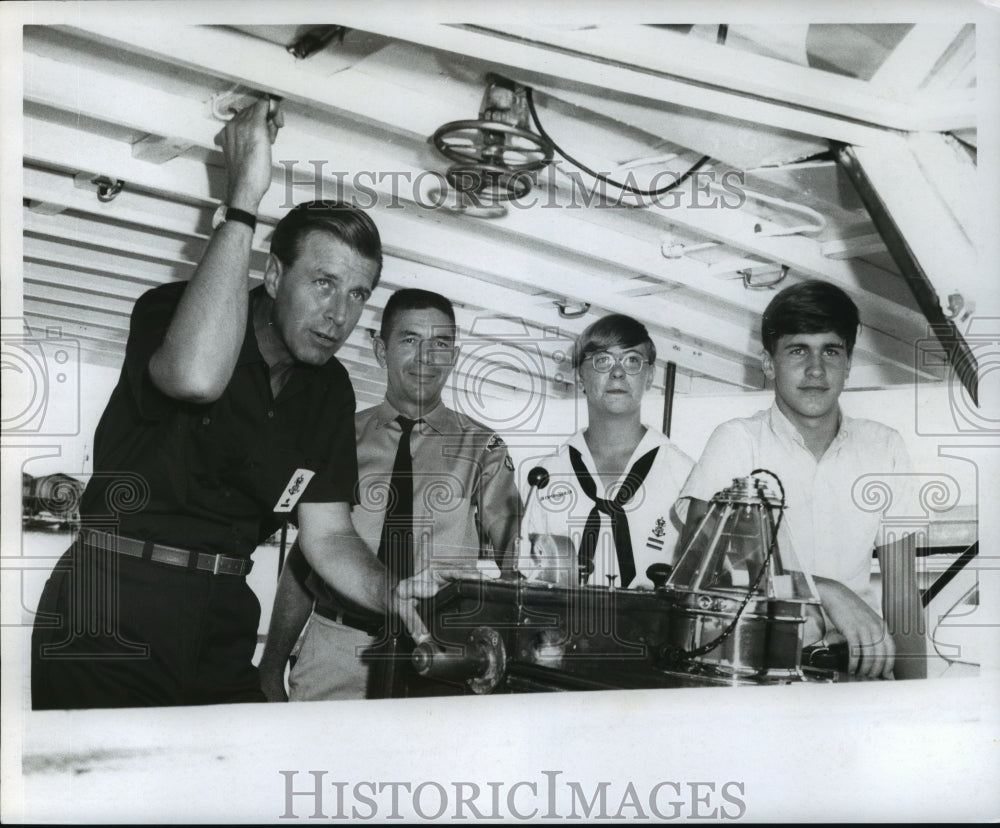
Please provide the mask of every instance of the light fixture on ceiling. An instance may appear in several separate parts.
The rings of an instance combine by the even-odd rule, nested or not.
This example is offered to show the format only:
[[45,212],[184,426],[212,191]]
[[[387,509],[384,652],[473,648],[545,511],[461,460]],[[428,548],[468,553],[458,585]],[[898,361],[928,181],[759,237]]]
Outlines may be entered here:
[[479,119],[448,122],[437,129],[431,139],[437,149],[454,163],[446,173],[447,181],[469,204],[488,207],[524,197],[532,188],[535,178],[530,174],[547,166],[553,158],[553,147],[542,137],[531,131],[525,89],[509,80],[489,74]]

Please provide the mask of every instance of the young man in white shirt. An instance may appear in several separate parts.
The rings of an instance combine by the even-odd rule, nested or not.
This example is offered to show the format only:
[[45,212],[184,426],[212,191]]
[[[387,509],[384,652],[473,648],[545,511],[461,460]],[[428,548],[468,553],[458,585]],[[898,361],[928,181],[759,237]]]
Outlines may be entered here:
[[[813,575],[820,595],[827,641],[842,636],[849,643],[849,672],[863,678],[924,677],[926,672],[923,614],[917,588],[913,536],[894,539],[885,534],[881,515],[862,508],[853,495],[855,483],[864,475],[885,475],[897,498],[911,498],[911,462],[900,434],[883,424],[844,415],[838,402],[848,376],[859,323],[858,311],[852,300],[836,286],[814,279],[787,288],[775,296],[762,316],[763,367],[766,377],[774,383],[775,399],[770,409],[723,423],[714,431],[680,494],[689,501],[685,540],[704,515],[712,495],[761,466],[779,475],[786,493],[786,509],[778,539],[780,547],[791,547],[802,566]],[[882,578],[882,595],[877,597],[870,583],[872,548],[878,555]]]

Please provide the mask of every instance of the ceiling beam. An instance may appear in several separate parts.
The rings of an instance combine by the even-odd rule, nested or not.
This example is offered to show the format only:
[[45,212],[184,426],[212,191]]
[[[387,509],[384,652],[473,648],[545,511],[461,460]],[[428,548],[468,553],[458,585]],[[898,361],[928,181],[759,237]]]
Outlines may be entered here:
[[[29,237],[28,279],[36,282],[43,278],[59,285],[71,281],[75,290],[100,296],[108,296],[125,288],[125,298],[130,304],[151,285],[150,280],[136,281],[132,287],[111,277],[103,278],[94,273],[67,275],[40,262],[41,251],[31,248],[31,240],[38,237],[54,240],[74,240],[83,232],[89,247],[107,251],[110,256],[116,255],[121,228],[114,224],[102,224],[102,214],[111,204],[103,204],[86,191],[59,185],[69,180],[67,175],[29,168],[25,173],[25,193],[83,212],[85,218],[73,217],[63,213],[56,216],[38,216],[26,210],[25,229]],[[524,293],[456,277],[454,272],[386,254],[381,285],[368,306],[381,311],[390,288],[417,287],[442,293],[458,304],[467,306],[470,311],[464,329],[469,332],[473,322],[517,314],[528,326],[528,332],[540,341],[548,340],[543,331],[553,328],[557,320],[569,341],[597,316],[593,313],[576,320],[560,320],[551,304],[547,309],[526,303]],[[150,233],[156,230],[157,215],[120,211],[119,216],[136,222],[147,221]],[[75,264],[71,251],[59,251],[56,264]],[[192,233],[193,255],[207,242],[207,237]],[[359,328],[378,327],[378,318],[362,318]],[[132,243],[129,252],[142,255],[143,245]],[[75,230],[62,230],[62,224],[74,218]],[[161,251],[157,250],[149,254],[154,258],[161,258]],[[670,343],[661,342],[660,349],[671,348]],[[487,341],[488,337],[476,336],[475,341]],[[176,260],[189,267],[195,262]],[[367,342],[357,346],[367,350]],[[189,212],[197,212],[195,208],[187,207]],[[194,220],[181,223],[194,225]]]
[[[871,87],[890,95],[908,99],[924,85],[935,66],[952,48],[955,42],[963,32],[964,22],[951,23],[936,21],[915,24],[891,52],[872,77],[870,83]],[[965,126],[975,126],[975,118]]]
[[[600,295],[608,291],[608,282],[583,275],[578,268],[570,268],[559,261],[565,257],[554,251],[543,257],[539,251],[523,252],[524,246],[496,242],[475,233],[489,232],[490,225],[471,221],[460,227],[451,222],[446,230],[443,216],[425,217],[440,210],[395,209],[381,202],[376,217],[386,241],[387,252],[402,250],[426,264],[459,267],[471,275],[492,274],[492,279],[536,292],[543,286],[572,300],[590,302],[644,317],[656,328],[657,320],[648,318],[649,304],[631,300],[601,300]],[[157,165],[133,159],[126,145],[51,123],[29,121],[29,139],[25,146],[25,157],[34,163],[55,164],[91,171],[101,170],[121,178],[169,191],[190,201],[214,204],[202,164],[182,158]],[[762,377],[757,366],[743,364],[742,357],[728,358],[715,355],[703,347],[670,338],[665,330],[659,332],[679,366],[745,387],[760,387]],[[262,203],[259,213],[275,222],[281,216],[285,193],[273,187]],[[678,309],[676,329],[689,328],[691,337],[718,327],[717,319],[704,319],[711,327],[694,328],[690,312]],[[36,76],[31,95],[49,100],[48,87]],[[95,94],[85,102],[77,98],[76,106],[87,102],[102,112],[100,99],[111,91],[105,84],[100,95]],[[112,214],[118,202],[127,203],[126,191],[106,206]],[[584,284],[599,294],[595,297],[584,292]],[[746,331],[733,330],[734,336],[746,337]],[[128,117],[133,122],[140,116],[133,112]],[[438,225],[429,233],[428,222]],[[155,99],[158,93],[150,89],[149,96]],[[663,313],[670,313],[668,304],[663,306]],[[207,140],[203,129],[200,141]]]
[[[29,244],[24,280],[24,295],[27,309],[53,317],[57,305],[85,313],[87,319],[99,325],[121,332],[123,343],[135,301],[150,285],[128,285],[124,296],[119,293],[122,282],[106,272],[98,273],[92,268],[89,260],[77,262],[63,251],[49,249],[32,249]],[[571,340],[532,334],[525,328],[527,336],[515,344],[474,334],[479,314],[456,307],[456,319],[461,329],[467,332],[466,349],[475,359],[460,359],[456,372],[484,378],[486,383],[504,390],[537,391],[551,381],[572,381],[572,371],[565,366],[550,360],[554,351],[568,352]],[[367,328],[377,328],[391,288],[381,283],[364,309],[358,325],[341,351],[357,368],[359,376],[381,376],[379,369],[374,368]],[[531,359],[522,359],[517,346],[526,346],[530,340],[543,345]]]
[[377,19],[345,9],[340,17],[345,25],[461,55],[483,63],[522,83],[603,89],[607,93],[646,101],[648,106],[657,107],[664,102],[730,118],[735,118],[801,134],[861,144],[877,143],[884,132],[882,128],[779,102],[755,100],[735,92],[706,88],[689,80],[657,76],[648,72],[594,61],[587,56],[567,54],[552,48],[517,42],[488,33],[444,25],[430,25],[383,17]]
[[[923,179],[913,157],[907,158],[901,147],[890,159],[866,151],[866,148],[843,147],[837,153],[840,162],[851,177],[889,249],[930,322],[928,336],[935,335],[973,401],[978,406],[978,359],[952,318],[955,314],[945,311],[940,297],[958,278],[980,293],[964,295],[956,291],[955,295],[962,304],[982,292],[982,288],[992,281],[985,280],[975,271],[975,253],[933,193],[926,193],[926,180]],[[957,262],[949,265],[949,256],[953,252],[948,242],[955,243]],[[926,233],[929,227],[934,227],[934,234]],[[988,318],[989,310],[981,315]]]
[[[526,44],[487,33],[443,25],[429,25],[386,15],[379,18],[344,7],[337,11],[343,25],[462,55],[494,71],[499,70],[528,85],[539,83],[582,84],[641,99],[654,107],[664,102],[799,133],[857,144],[877,143],[884,129],[782,102],[753,100],[735,92],[705,88],[689,80],[661,77],[642,71],[595,62],[588,57],[566,54],[549,47]],[[238,32],[195,26],[171,27],[89,25],[83,20],[68,30],[121,49],[172,59],[176,63],[204,70],[213,65],[217,74],[263,92],[291,95],[300,99],[328,103],[325,94],[296,63],[279,64],[276,59],[285,49]],[[359,104],[337,98],[330,105],[350,111]],[[261,54],[257,60],[245,58],[256,50]]]
[[[306,96],[311,102],[343,108],[359,96],[369,106],[368,100],[379,96],[353,94],[345,96],[337,92],[337,84],[325,82],[318,78],[306,81],[303,77],[308,71],[299,66],[285,68],[272,46],[242,34],[209,27],[188,27],[183,36],[172,34],[168,37],[137,35],[135,46],[142,46],[141,51],[205,72],[215,72],[230,78],[241,78],[240,72],[252,72],[245,82],[287,97]],[[754,245],[752,229],[761,219],[757,216],[747,215],[739,236],[725,239],[742,249],[768,256],[774,261],[790,265],[819,278],[825,278],[847,288],[842,282],[858,284],[855,272],[863,274],[872,269],[861,262],[840,268],[835,264],[824,270],[822,253],[815,249],[805,262],[788,261],[792,257],[776,258],[773,249],[781,241],[773,237],[769,246]],[[883,312],[891,314],[897,306],[861,289],[859,298],[869,311],[869,324],[887,332],[906,330],[905,320],[883,318]],[[728,212],[748,213],[748,210],[730,211],[695,209],[675,209],[670,211],[671,217],[684,213],[685,227],[719,238],[720,223],[711,221],[713,213]],[[413,90],[403,90],[406,95],[395,94],[390,105],[383,103],[382,124],[388,119],[393,130],[403,131],[405,122],[399,115],[401,100],[413,96]],[[380,159],[374,169],[392,169],[399,165],[397,157]],[[241,50],[244,46],[263,63],[248,65]],[[342,165],[355,169],[366,169],[358,158]],[[293,144],[302,147],[301,155],[311,157],[301,139],[297,137]],[[915,312],[910,319],[922,327],[923,321]],[[561,238],[577,238],[570,235],[549,237],[553,244]],[[121,48],[130,49],[134,45],[114,40]],[[350,148],[344,146],[342,154],[346,163]],[[267,87],[254,84],[258,81],[269,81]],[[169,109],[164,102],[158,108],[161,112]]]
[[992,314],[1000,310],[996,303],[996,275],[982,273],[977,266],[978,257],[974,241],[993,229],[978,226],[983,206],[979,190],[976,163],[945,136],[918,135],[899,139],[891,150],[853,148],[852,153],[942,300],[954,293],[961,294],[966,304],[974,305],[980,313]]
[[[751,326],[734,325],[672,302],[651,306],[648,301],[615,296],[613,283],[586,276],[581,270],[543,262],[536,251],[530,255],[519,254],[520,238],[509,243],[469,237],[467,229],[478,229],[484,233],[498,229],[495,224],[476,222],[464,231],[438,213],[427,220],[437,225],[432,233],[405,220],[412,212],[385,209],[378,214],[389,251],[400,250],[402,257],[439,267],[453,267],[465,260],[467,275],[481,275],[484,263],[496,268],[494,278],[504,279],[532,292],[542,284],[569,299],[592,303],[606,310],[646,318],[654,328],[685,330],[695,337],[710,336],[725,343],[734,353],[747,355],[744,369],[735,372],[702,348],[667,340],[660,347],[663,355],[669,354],[681,367],[748,387],[762,387]],[[90,163],[145,186],[147,174],[156,186],[167,186],[161,179],[162,165],[153,165],[130,158],[122,145],[52,124],[37,123],[32,129],[33,139],[25,149],[31,159],[72,165]],[[624,234],[609,235],[596,226],[583,233],[576,227],[564,225],[564,211],[544,211],[532,222],[518,212],[509,218],[540,243],[550,238],[573,239],[573,244],[612,267],[624,261],[637,268],[666,267],[668,272],[678,267],[665,261],[651,248]],[[178,159],[171,162],[170,183],[178,194],[189,200],[209,199],[200,163]],[[896,345],[889,339],[870,345],[868,337],[883,337],[877,331],[865,329],[859,344],[862,349],[872,347],[885,357],[902,365],[913,364],[909,350]],[[125,210],[133,192],[128,189],[112,202],[104,205],[88,193],[71,188],[63,193],[91,208],[112,213]],[[261,214],[275,222],[280,214],[277,195],[272,192],[262,205]],[[523,295],[512,291],[503,309],[517,308],[523,316]],[[37,192],[30,186],[27,195],[57,201],[59,192]],[[29,170],[29,180],[42,174]],[[548,319],[559,321],[550,310]]]
[[[469,252],[463,252],[464,262],[460,260],[458,266],[462,269],[469,269],[470,274],[482,278],[504,280],[517,287],[538,291],[538,282],[542,281],[550,292],[561,291],[564,281],[569,289],[575,290],[574,298],[586,300],[590,289],[601,295],[612,296],[610,301],[627,303],[619,307],[641,308],[643,314],[657,318],[669,317],[671,312],[685,324],[690,325],[688,335],[694,338],[704,336],[706,332],[719,326],[718,320],[713,318],[714,325],[708,326],[703,324],[695,325],[690,321],[690,309],[678,303],[667,303],[665,307],[651,309],[648,303],[639,302],[628,306],[629,297],[615,297],[606,280],[595,274],[591,276],[586,291],[579,286],[580,280],[576,268],[561,267],[566,278],[538,280],[530,268],[526,269],[515,266],[520,263],[516,262],[514,267],[496,267],[494,261],[497,257],[490,255],[494,250],[505,264],[517,255],[505,250],[495,246],[497,234],[494,229],[478,230],[468,230],[475,222],[467,222],[459,231],[457,223],[442,216],[441,220],[436,222],[435,237],[438,229],[450,229],[453,233],[452,239],[457,249],[470,247]],[[523,248],[525,240],[532,240],[539,246],[540,250],[532,251],[532,255],[523,259],[523,263],[537,268],[540,261],[544,263],[542,270],[550,274],[558,273],[560,266],[558,259],[568,253],[581,260],[585,257],[571,251],[581,237],[587,241],[592,234],[584,232],[579,222],[573,222],[573,231],[568,235],[549,235],[546,228],[517,227],[517,219],[507,223],[517,228],[516,237],[519,243],[506,247]],[[409,239],[406,232],[402,235],[406,240],[404,254],[424,264],[438,266],[451,261],[453,257],[442,257],[439,245],[428,244],[426,239],[414,238],[421,235],[427,236],[426,227],[419,227],[407,217]],[[199,129],[202,133],[200,146],[211,148],[208,136],[210,129],[212,139],[220,124],[211,122],[206,116],[204,107],[199,104],[197,116],[192,118],[192,123],[200,123]],[[64,108],[68,106],[72,107],[72,103],[67,103],[68,96],[61,97],[50,87],[45,87],[42,92],[51,96],[47,101],[40,98],[36,100],[47,105]],[[696,362],[703,352],[697,353],[690,343],[684,343],[689,350],[689,362],[688,369],[712,374],[708,371],[704,371],[705,362]],[[128,112],[123,113],[121,108],[115,110],[115,117],[123,119],[126,125],[135,124],[134,117],[146,118],[146,109],[154,108],[147,105],[142,108],[141,117]],[[623,273],[622,261],[610,262],[611,257],[606,254],[603,260],[609,268],[609,273],[613,273],[612,265],[617,266],[622,277],[628,276],[627,271]],[[82,106],[78,103],[75,111],[84,116],[91,114],[86,106]],[[161,128],[167,128],[169,119],[169,108],[167,114],[158,123]],[[746,331],[738,331],[734,334],[746,341]],[[194,166],[200,166],[202,178],[204,176],[204,166],[188,161]],[[889,311],[896,310],[888,301],[884,307]],[[377,150],[366,157],[378,159]],[[78,90],[88,90],[88,84],[81,84]],[[629,279],[619,278],[621,284],[629,284]],[[138,126],[145,129],[148,125],[144,120]],[[163,176],[164,186],[170,187],[166,180],[169,176]],[[507,275],[512,272],[516,273],[513,280]],[[625,262],[625,268],[630,267],[632,262]],[[356,148],[349,148],[349,152],[357,152]],[[397,223],[401,227],[404,221],[400,219]],[[487,261],[488,267],[483,267],[483,260]],[[505,227],[501,222],[494,227]],[[892,329],[893,326],[886,324],[885,328]],[[306,138],[305,133],[301,133],[299,137]],[[148,94],[151,90],[145,89],[144,94]],[[211,203],[210,194],[206,201]],[[732,343],[738,342],[734,336]],[[47,70],[51,75],[52,67]],[[449,241],[446,237],[440,241]],[[74,112],[71,108],[65,111]],[[694,211],[683,211],[689,214]],[[640,315],[634,311],[632,315]],[[144,162],[134,162],[138,165]],[[150,167],[156,165],[144,165]]]
[[[39,320],[42,328],[58,328],[64,338],[75,339],[80,343],[81,347],[91,351],[98,351],[110,358],[117,354],[119,367],[124,356],[124,348],[128,333],[127,316],[124,327],[119,323],[116,315],[100,312],[88,315],[86,322],[66,313],[66,306],[62,303],[31,296],[31,307],[25,310],[25,318]],[[338,359],[349,368],[354,389],[377,392],[380,400],[385,388],[384,381],[367,379],[365,374],[369,366],[338,354]]]
[[[910,330],[923,330],[924,320],[918,315],[859,287],[858,273],[873,269],[862,262],[838,262],[825,259],[817,243],[803,237],[766,236],[776,228],[743,210],[698,209],[697,194],[688,194],[686,202],[669,212],[671,222],[789,266],[809,276],[828,279],[851,292],[865,309],[867,327],[906,338]],[[173,123],[170,110],[180,107],[179,121],[186,124],[206,121],[206,110],[189,101],[150,90],[136,91],[107,76],[88,68],[74,86],[96,91],[89,99],[65,95],[65,65],[33,55],[28,96],[53,105],[76,106],[84,113],[93,109],[109,120],[153,131],[168,131]],[[611,267],[639,267],[638,262],[609,257],[609,251],[616,251],[618,238],[610,238],[607,229],[588,224],[584,231],[574,220],[561,222],[561,232],[542,231],[539,212],[511,210],[506,218],[494,226],[518,224],[519,243],[531,238],[548,247],[576,248],[581,247],[605,252],[599,259]],[[192,26],[192,43],[171,43],[160,47],[166,59],[182,60],[207,71],[206,60],[218,63],[227,59],[218,49],[230,41],[215,40],[215,31]],[[286,126],[287,139],[306,157],[312,157],[309,137]],[[188,138],[209,148],[219,123],[200,124],[199,135]],[[905,368],[906,360],[912,363],[909,345],[901,358],[890,342],[885,355]],[[146,95],[142,124],[134,123],[136,107],[124,101]],[[378,161],[376,169],[390,169],[397,162],[387,157]],[[677,280],[695,289],[705,289],[693,279]],[[145,121],[147,110],[159,114],[159,123],[154,120]],[[314,147],[318,158],[329,152],[328,146]],[[570,280],[556,279],[548,284],[574,283]],[[754,233],[757,224],[765,227],[765,233]],[[724,346],[738,351],[742,346],[730,343]],[[103,94],[110,84],[117,94]],[[341,156],[351,156],[350,148],[344,147]],[[549,210],[549,214],[581,211]],[[548,216],[549,223],[560,221],[553,215]],[[592,297],[582,296],[582,301],[593,301]],[[348,167],[362,159],[351,159]],[[120,103],[106,104],[106,98]],[[200,51],[212,45],[215,50]],[[301,72],[296,79],[301,84]]]
[[[633,25],[605,26],[570,30],[542,25],[506,25],[498,29],[469,27],[481,33],[534,46],[550,46],[577,56],[674,79],[684,79],[708,89],[742,94],[760,100],[826,113],[836,117],[890,129],[908,131],[924,130],[943,131],[975,124],[976,100],[962,90],[923,119],[914,118],[905,98],[896,94],[892,85],[872,85],[868,82],[660,29]],[[956,37],[962,27],[936,26],[939,36],[932,45],[938,47],[941,36],[951,36],[941,51]],[[923,61],[913,68],[920,72]],[[923,71],[925,77],[933,63]]]
[[825,241],[821,243],[821,251],[826,257],[834,259],[845,259],[862,257],[886,252],[886,246],[884,241],[878,233],[848,238]]
[[[926,323],[921,316],[859,287],[856,272],[868,268],[863,263],[831,261],[824,256],[817,242],[802,236],[768,236],[753,232],[760,221],[737,210],[681,208],[669,211],[670,222],[758,255],[769,261],[788,266],[802,276],[825,279],[838,285],[854,298],[862,310],[865,326],[859,338],[859,347],[911,371],[914,366],[912,338],[919,338],[926,331]],[[626,262],[639,272],[692,288],[700,293],[734,300],[755,317],[759,316],[770,297],[765,293],[746,291],[739,282],[730,286],[708,278],[707,267],[699,275],[697,269],[663,258],[658,246],[596,224],[582,233],[568,210],[540,210],[530,215],[515,210],[489,226],[502,231],[515,231],[519,238],[532,233],[550,239],[572,240],[572,253],[609,263]],[[683,320],[689,311],[673,302],[674,311],[663,308],[664,320],[670,325],[673,319]],[[742,326],[744,350],[758,341],[751,325]],[[716,332],[726,324],[717,317],[714,322],[700,323],[699,330]],[[620,284],[624,290],[635,286],[631,280]],[[611,302],[598,300],[611,311]],[[686,194],[680,194],[681,205]]]
[[[726,118],[687,107],[661,105],[651,106],[649,100],[628,96],[616,96],[596,87],[567,88],[557,80],[536,81],[532,86],[537,102],[544,94],[549,100],[563,102],[562,106],[548,107],[540,117],[554,141],[561,142],[558,136],[571,135],[574,154],[586,157],[587,145],[579,141],[575,124],[580,118],[568,119],[567,113],[582,117],[594,113],[711,157],[740,170],[793,162],[826,150],[826,140],[767,126],[746,119]],[[616,147],[616,158],[629,158],[623,148]]]

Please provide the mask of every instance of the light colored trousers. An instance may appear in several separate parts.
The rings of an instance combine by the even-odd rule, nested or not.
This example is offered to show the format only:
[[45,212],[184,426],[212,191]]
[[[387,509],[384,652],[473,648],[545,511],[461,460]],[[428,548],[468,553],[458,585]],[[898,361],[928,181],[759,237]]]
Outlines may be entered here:
[[311,616],[302,640],[297,659],[289,675],[289,701],[303,701],[365,699],[368,669],[359,656],[375,641],[374,637],[362,631],[328,619],[314,612]]

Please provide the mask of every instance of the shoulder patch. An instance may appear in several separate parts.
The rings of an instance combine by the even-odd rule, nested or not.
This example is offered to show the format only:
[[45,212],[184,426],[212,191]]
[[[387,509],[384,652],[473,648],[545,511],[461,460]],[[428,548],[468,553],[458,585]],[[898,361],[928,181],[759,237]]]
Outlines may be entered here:
[[490,438],[486,446],[486,451],[492,451],[498,448],[505,447],[505,443],[500,436],[494,433]]

